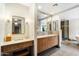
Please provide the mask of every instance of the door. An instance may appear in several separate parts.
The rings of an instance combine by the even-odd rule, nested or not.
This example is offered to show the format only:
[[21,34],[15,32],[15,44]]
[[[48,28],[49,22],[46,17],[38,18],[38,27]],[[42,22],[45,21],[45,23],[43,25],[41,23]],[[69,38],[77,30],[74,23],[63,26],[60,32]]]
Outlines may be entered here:
[[65,21],[61,21],[61,25],[62,35],[62,39],[64,40],[69,39],[69,20],[63,20]]

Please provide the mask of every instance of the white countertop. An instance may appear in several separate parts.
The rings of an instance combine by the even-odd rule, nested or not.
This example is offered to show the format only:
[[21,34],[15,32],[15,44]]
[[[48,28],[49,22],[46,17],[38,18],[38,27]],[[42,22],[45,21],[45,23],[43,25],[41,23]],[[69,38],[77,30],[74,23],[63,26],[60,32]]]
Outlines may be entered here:
[[7,42],[0,42],[0,45],[3,46],[13,44],[24,42],[31,41],[34,39],[23,39],[21,40],[14,41],[14,40]]
[[48,35],[43,35],[37,36],[38,40],[40,38],[50,37],[53,36],[57,36],[59,34],[48,34],[50,35],[46,34]]
[[[0,46],[3,46],[13,44],[24,42],[32,41],[34,39],[24,39],[20,40],[16,40],[18,41],[13,40],[8,42],[0,42]],[[43,35],[37,36],[37,40],[39,38],[49,37],[53,36],[57,36],[59,34],[50,34],[48,35]]]

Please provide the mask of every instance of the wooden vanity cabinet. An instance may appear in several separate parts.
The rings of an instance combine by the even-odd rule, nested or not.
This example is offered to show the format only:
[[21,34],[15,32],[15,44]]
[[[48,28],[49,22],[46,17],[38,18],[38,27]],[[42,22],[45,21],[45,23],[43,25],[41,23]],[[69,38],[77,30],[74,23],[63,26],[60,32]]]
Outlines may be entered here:
[[[18,55],[19,56],[20,55],[24,55],[25,54],[26,55],[30,53],[32,53],[33,49],[32,50],[33,46],[33,41],[29,41],[27,42],[23,42],[14,44],[3,46],[1,48],[1,52],[8,55]],[[16,54],[14,54],[14,53],[15,53]]]
[[51,36],[51,37],[39,38],[37,41],[37,49],[38,53],[40,53],[44,51],[57,45],[58,45],[58,36]]

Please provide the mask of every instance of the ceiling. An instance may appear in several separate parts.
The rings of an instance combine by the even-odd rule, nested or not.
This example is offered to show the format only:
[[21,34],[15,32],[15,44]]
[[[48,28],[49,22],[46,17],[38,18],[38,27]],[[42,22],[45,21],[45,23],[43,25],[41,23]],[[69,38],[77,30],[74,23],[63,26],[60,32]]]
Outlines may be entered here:
[[[50,16],[48,15],[52,15],[63,11],[73,7],[77,5],[79,5],[79,3],[37,3],[38,10],[39,10],[43,12],[38,12],[38,19],[43,19],[41,18],[45,19],[43,18]],[[26,4],[23,3],[23,5],[31,6],[29,5],[32,5],[28,3]],[[52,6],[55,4],[59,4],[56,6]],[[39,9],[39,7],[40,7],[40,8]]]
[[52,6],[56,3],[39,3],[37,4],[39,8],[40,5],[41,7],[39,10],[49,14],[54,14],[62,11],[72,7],[78,5],[79,5],[78,3],[58,3],[58,6]]
[[[48,14],[54,14],[62,11],[72,7],[78,5],[79,5],[79,3],[37,3],[38,9],[40,5],[41,8],[39,10]],[[26,6],[29,6],[33,4],[31,3],[24,3],[26,4],[22,3],[20,3]],[[53,6],[54,4],[58,4],[58,6]]]
[[[49,15],[53,15],[57,13],[59,13],[65,10],[69,9],[73,7],[79,5],[78,3],[58,3],[58,5],[57,6],[52,6],[55,5],[56,3],[39,3],[37,5],[38,6],[38,10],[43,11],[40,13],[40,12],[38,12],[38,19],[44,19],[50,16]],[[45,16],[45,12],[47,16]],[[40,7],[40,8],[39,8]],[[43,12],[43,13],[42,13]],[[48,15],[47,14],[48,14]]]
[[48,17],[50,15],[40,12],[39,10],[37,17],[38,15],[38,19],[42,19]]

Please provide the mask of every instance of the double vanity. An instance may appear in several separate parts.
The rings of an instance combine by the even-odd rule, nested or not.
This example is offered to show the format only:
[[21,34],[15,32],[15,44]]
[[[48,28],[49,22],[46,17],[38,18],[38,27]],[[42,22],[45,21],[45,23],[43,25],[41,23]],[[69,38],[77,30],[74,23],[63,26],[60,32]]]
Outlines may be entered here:
[[[25,55],[29,56],[33,56],[35,52],[34,50],[35,48],[34,49],[35,45],[34,43],[37,41],[37,44],[36,43],[37,49],[37,54],[39,54],[43,52],[44,51],[49,50],[47,49],[51,48],[55,46],[59,46],[59,31],[58,31],[56,27],[56,29],[52,29],[51,24],[50,22],[46,23],[47,24],[42,24],[42,23],[38,25],[41,25],[40,28],[36,29],[38,30],[37,33],[36,39],[32,40],[34,39],[31,38],[30,40],[30,36],[31,37],[33,37],[29,35],[29,32],[28,34],[26,30],[27,30],[26,26],[27,27],[29,26],[25,25],[25,19],[22,17],[17,16],[13,16],[12,21],[12,30],[10,34],[8,30],[4,32],[6,33],[4,38],[4,42],[1,42],[1,55],[4,55],[2,56],[6,55],[11,56],[9,55],[16,56],[27,56]],[[9,24],[10,22],[11,21],[6,22]],[[27,24],[29,25],[28,22]],[[26,38],[27,36],[28,38]],[[33,40],[37,40],[35,41]]]
[[[36,29],[37,35],[34,40],[31,38],[30,40],[30,37],[35,37],[34,36],[30,36],[29,33],[29,29],[28,29],[29,27],[26,25],[30,25],[27,23],[25,25],[25,19],[22,17],[17,16],[13,16],[12,21],[12,28],[11,26],[12,30],[12,32],[11,30],[9,34],[9,30],[5,31],[5,33],[6,33],[4,38],[4,42],[1,42],[1,53],[3,56],[6,55],[11,56],[9,55],[16,56],[27,56],[25,55],[29,56],[33,56],[35,52],[34,49],[36,50],[34,47],[35,47],[35,44],[33,44],[37,42],[36,46],[37,46],[37,54],[43,53],[42,52],[47,50],[55,46],[59,46],[59,41],[60,43],[59,38],[59,33],[58,26],[57,26],[55,22],[55,24],[57,27],[53,28],[54,26],[51,22],[47,22],[47,20],[43,21],[45,20],[39,21],[42,23],[39,23],[38,27],[40,27]],[[10,22],[11,21],[7,21],[8,25]],[[28,38],[29,39],[26,38],[27,36]],[[28,27],[27,29],[26,27],[27,27]],[[45,23],[46,22],[48,23]]]
[[[22,39],[24,40],[13,41],[1,43],[1,47],[2,55],[10,55],[19,56],[32,55],[30,56],[34,55],[34,51],[33,53],[34,49],[34,40],[28,39]],[[58,34],[49,34],[51,35],[47,35],[37,36],[37,52],[38,54],[46,50],[55,46],[58,46],[59,44]]]
[[[60,28],[59,17],[55,18],[52,17],[53,16],[48,15],[45,13],[40,12],[40,10],[33,5],[31,7],[29,4],[29,7],[27,7],[21,4],[22,5],[18,4],[7,4],[3,5],[5,6],[5,12],[3,12],[7,14],[5,14],[5,18],[2,19],[6,19],[4,21],[4,27],[2,28],[4,28],[3,32],[4,30],[3,34],[5,35],[2,35],[2,39],[0,43],[1,47],[1,55],[4,56],[32,56],[37,53],[38,54],[42,53],[42,52],[47,50],[55,46],[59,46],[59,32]],[[48,16],[49,16],[51,17],[47,17]],[[40,19],[43,18],[45,19]],[[45,17],[47,18],[44,18]],[[35,51],[36,50],[38,51]]]

